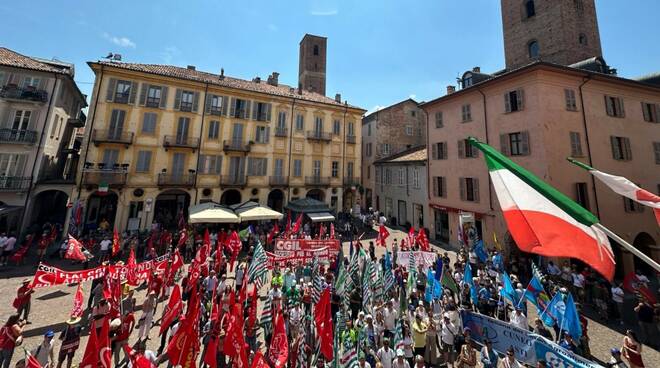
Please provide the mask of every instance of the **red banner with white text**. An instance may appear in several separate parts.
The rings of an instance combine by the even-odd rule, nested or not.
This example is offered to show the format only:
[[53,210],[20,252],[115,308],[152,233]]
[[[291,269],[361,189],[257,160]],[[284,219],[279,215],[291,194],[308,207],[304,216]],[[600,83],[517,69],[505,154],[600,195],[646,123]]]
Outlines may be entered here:
[[274,253],[268,253],[269,259],[269,267],[272,267],[274,262],[285,264],[289,261],[292,265],[303,264],[311,261],[316,257],[321,261],[332,263],[335,259],[339,251],[340,244],[339,240],[334,239],[322,240],[288,239],[275,239]]

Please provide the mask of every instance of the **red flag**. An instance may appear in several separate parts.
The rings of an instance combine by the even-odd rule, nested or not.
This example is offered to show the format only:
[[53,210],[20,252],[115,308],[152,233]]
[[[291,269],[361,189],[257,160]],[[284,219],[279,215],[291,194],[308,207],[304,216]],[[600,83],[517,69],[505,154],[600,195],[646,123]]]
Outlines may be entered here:
[[127,283],[133,286],[137,286],[139,282],[137,275],[137,264],[134,250],[135,249],[131,248],[127,262]]
[[315,308],[314,315],[315,323],[320,339],[320,350],[328,362],[331,361],[333,357],[333,334],[332,317],[330,301],[330,293],[329,289],[325,289],[322,293],[320,299]]
[[119,253],[120,249],[120,240],[119,235],[116,229],[114,231],[113,229],[113,234],[112,249],[111,253],[113,257],[117,255]]
[[380,225],[377,240],[377,244],[381,246],[386,247],[386,240],[389,236],[390,234],[388,230],[386,229],[384,225]]
[[26,355],[25,368],[42,368],[42,367],[38,360],[29,352],[23,348],[25,351]]
[[243,283],[239,292],[239,303],[242,307],[244,304],[247,300],[247,287],[248,283],[247,281],[243,281]]
[[301,230],[302,222],[302,212],[298,217],[293,227],[292,232],[292,233],[296,234]]
[[206,245],[210,247],[211,242],[210,241],[210,235],[208,229],[209,228],[206,228],[204,234],[203,240],[203,244]]
[[90,327],[90,333],[82,360],[79,366],[83,368],[87,368],[89,367],[94,368],[98,367],[99,363],[99,349],[97,339],[96,329],[93,321]]
[[247,327],[248,330],[253,329],[255,326],[257,318],[257,310],[258,298],[258,294],[256,286],[255,286],[252,293],[250,298],[251,300],[250,304],[250,308],[248,312]]
[[267,362],[263,356],[262,352],[259,350],[254,354],[252,364],[250,368],[270,368],[270,367]]
[[335,239],[335,230],[334,223],[331,222],[330,227],[330,239]]
[[242,318],[243,318],[243,313],[240,305],[233,305],[232,308],[231,315],[226,337],[224,341],[223,349],[226,355],[232,358],[236,368],[248,368],[247,348],[246,343],[244,338]]
[[162,318],[159,334],[160,336],[168,328],[176,317],[180,315],[183,308],[180,286],[177,284],[175,284],[171,294],[164,314]]
[[[212,368],[217,368],[217,352],[218,336],[211,336],[207,344],[207,347],[203,358],[203,362]],[[217,323],[216,321],[212,323]]]
[[180,365],[183,367],[192,367],[196,360],[196,356],[199,350],[199,341],[197,338],[197,332],[199,309],[198,289],[193,286],[186,316],[180,323],[179,328],[168,344],[167,349],[168,356],[173,365]]
[[276,313],[273,333],[270,346],[268,353],[268,357],[275,368],[282,368],[286,364],[288,357],[288,342],[282,312]]
[[410,248],[414,248],[415,240],[416,236],[415,235],[415,228],[411,226],[410,230],[409,228],[408,239],[408,243],[410,247]]
[[623,284],[623,289],[631,293],[639,293],[642,297],[646,298],[649,303],[654,305],[658,302],[652,291],[647,287],[639,283],[636,275],[634,272],[630,272],[624,277]]
[[70,314],[71,317],[81,317],[83,313],[84,310],[83,305],[83,299],[82,283],[79,283],[78,286],[74,299],[73,307]]
[[112,363],[112,351],[110,343],[109,330],[109,318],[104,318],[102,327],[100,332],[100,336],[98,336],[98,346],[99,362],[101,366],[106,368],[110,368]]
[[85,261],[87,259],[82,250],[82,245],[79,241],[69,234],[68,247],[64,258],[69,259],[81,261]]
[[174,274],[184,265],[183,260],[181,256],[178,248],[174,250],[174,257],[172,263],[171,269],[171,273]]
[[142,354],[136,352],[127,344],[123,344],[123,348],[131,363],[132,367],[139,368],[156,368],[156,365]]
[[416,241],[420,246],[422,251],[429,251],[430,246],[429,245],[429,241],[423,228],[420,228],[420,229],[417,236]]
[[321,224],[320,226],[319,233],[319,239],[321,239],[325,236],[326,230],[326,229],[324,225],[325,224]]
[[292,220],[291,222],[292,216],[290,209],[288,212],[287,220],[287,224],[285,229],[285,233],[288,234],[291,232],[292,226]]
[[406,251],[408,250],[408,246],[405,238],[402,238],[400,245],[400,250],[402,251]]
[[180,230],[179,239],[177,244],[179,248],[180,247],[185,246],[185,244],[188,238],[188,233],[186,229],[185,228]]
[[235,262],[242,247],[242,243],[238,234],[234,229],[229,237],[227,243],[227,247],[231,250],[230,270],[233,271]]
[[267,237],[267,244],[271,244],[273,239],[278,232],[279,234],[279,227],[277,222],[269,233]]

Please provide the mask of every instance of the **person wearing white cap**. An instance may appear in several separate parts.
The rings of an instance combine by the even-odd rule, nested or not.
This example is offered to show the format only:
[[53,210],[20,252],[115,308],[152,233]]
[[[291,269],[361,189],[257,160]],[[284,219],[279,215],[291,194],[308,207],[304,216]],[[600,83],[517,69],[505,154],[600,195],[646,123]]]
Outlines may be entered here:
[[393,362],[392,360],[392,367],[390,368],[411,368],[408,362],[405,358],[405,354],[403,350],[401,349],[397,349],[396,354],[396,360],[395,358]]
[[514,313],[510,316],[510,323],[514,326],[522,329],[526,331],[529,329],[528,325],[527,318],[520,307],[516,307],[516,309]]

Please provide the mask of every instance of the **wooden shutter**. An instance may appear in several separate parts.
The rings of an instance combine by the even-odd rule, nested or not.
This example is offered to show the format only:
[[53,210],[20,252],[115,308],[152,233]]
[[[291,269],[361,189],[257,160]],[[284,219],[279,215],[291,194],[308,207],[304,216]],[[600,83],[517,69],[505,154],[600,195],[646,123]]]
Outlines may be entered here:
[[205,174],[204,168],[206,160],[207,155],[200,155],[199,157],[199,161],[197,169],[198,173],[203,174]]
[[129,95],[129,104],[134,104],[136,100],[137,91],[138,87],[138,83],[136,82],[131,82],[131,85]]
[[521,154],[524,155],[530,155],[531,151],[529,139],[529,132],[527,131],[522,131],[521,134]]
[[259,120],[258,111],[259,102],[255,101],[254,106],[254,108],[252,112],[252,120]]
[[613,105],[612,107],[611,99],[609,98],[610,97],[606,95],[604,96],[605,102],[606,112],[608,116],[614,116]]
[[465,178],[461,177],[459,177],[459,181],[460,197],[461,200],[465,201],[467,197],[466,195],[466,191]]
[[518,109],[519,111],[524,109],[524,90],[522,89],[518,89],[516,92],[517,97],[517,101]]
[[165,109],[167,106],[168,88],[167,86],[162,86],[161,89],[161,93],[160,108]]
[[218,155],[219,156],[214,156],[216,157],[215,164],[215,172],[216,174],[220,174],[221,173],[222,163],[222,156]]
[[464,140],[458,140],[457,144],[458,148],[458,154],[459,158],[465,158],[465,153]]
[[251,105],[251,101],[249,100],[247,100],[245,104],[245,112],[243,118],[248,119],[250,115]]
[[510,156],[510,148],[509,135],[507,134],[500,134],[500,147],[501,153],[505,155],[506,156]]
[[480,199],[479,196],[479,180],[476,178],[472,178],[473,188],[473,196],[474,202],[476,202],[478,203]]
[[270,131],[270,127],[268,126],[266,127],[266,131],[265,135],[266,133],[265,142],[268,143],[269,143]]
[[660,142],[654,142],[653,145],[654,149],[655,161],[656,164],[660,164]]
[[625,137],[623,139],[622,137],[623,143],[623,151],[624,155],[623,155],[625,160],[632,160],[632,156],[630,142],[629,138]]
[[138,106],[145,106],[146,100],[147,92],[149,88],[149,84],[142,82],[144,83],[141,83],[140,95],[138,104],[140,105]]
[[211,109],[211,103],[214,96],[211,94],[206,94],[205,99],[205,107],[204,109],[206,114],[209,114]]
[[437,160],[438,158],[438,151],[437,149],[438,143],[434,143],[433,145],[432,143],[432,158],[433,160]]
[[271,121],[271,110],[272,106],[269,102],[269,104],[266,104],[266,119],[267,121]]
[[114,78],[110,78],[108,82],[106,94],[106,101],[110,102],[114,101],[114,94],[116,86],[117,80]]
[[623,99],[619,97],[615,99],[617,106],[617,110],[619,113],[620,114],[619,117],[625,117],[625,112]]
[[234,117],[235,116],[235,112],[236,98],[232,98],[231,101],[230,106],[230,111],[229,109],[230,114],[230,117]]
[[433,177],[433,195],[436,197],[440,197],[439,190],[438,180],[441,178],[437,177]]
[[0,88],[5,86],[7,84],[8,78],[10,73],[2,72],[4,73],[0,73]]
[[198,111],[199,103],[199,92],[194,92],[193,102],[192,111],[192,112],[196,112]]
[[641,109],[642,107],[644,121],[648,122],[652,121],[650,112],[649,111],[648,107],[652,107],[653,105],[648,104],[644,102],[641,102]]
[[181,98],[182,94],[182,90],[177,88],[176,91],[175,95],[174,108],[176,110],[180,109]]
[[610,136],[611,145],[612,155],[613,159],[617,160],[621,159],[618,154],[617,143],[617,137],[613,136]]
[[447,190],[446,177],[442,176],[444,177],[440,177],[441,191],[440,196],[442,197],[446,197],[447,195]]
[[447,159],[448,157],[448,149],[447,151],[448,146],[447,142],[442,142],[441,149],[442,147],[442,153],[441,151],[442,159]]
[[511,107],[509,97],[509,93],[505,93],[504,96],[505,108],[505,112],[507,113],[511,112]]
[[222,108],[221,115],[227,115],[229,111],[228,109],[230,100],[231,99],[227,96],[222,96]]

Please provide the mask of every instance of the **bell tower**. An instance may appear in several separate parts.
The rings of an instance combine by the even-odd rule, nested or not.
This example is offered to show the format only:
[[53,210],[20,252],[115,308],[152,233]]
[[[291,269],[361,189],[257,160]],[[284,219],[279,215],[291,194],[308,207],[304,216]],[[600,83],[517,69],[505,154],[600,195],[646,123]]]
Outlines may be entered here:
[[306,34],[300,42],[299,57],[299,88],[325,95],[326,91],[326,60],[327,38],[308,34]]

